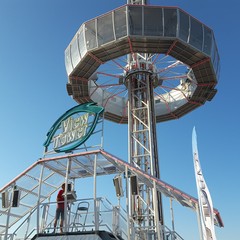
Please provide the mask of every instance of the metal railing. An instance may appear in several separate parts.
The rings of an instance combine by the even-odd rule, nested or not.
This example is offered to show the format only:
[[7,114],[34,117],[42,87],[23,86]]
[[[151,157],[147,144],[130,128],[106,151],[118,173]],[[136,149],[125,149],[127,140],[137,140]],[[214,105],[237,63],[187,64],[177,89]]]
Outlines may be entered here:
[[[67,203],[67,209],[63,228],[65,232],[70,232],[99,231],[107,231],[114,235],[117,240],[117,236],[121,236],[122,238],[127,239],[127,214],[125,210],[120,206],[116,206],[112,205],[110,201],[105,198],[98,198],[94,200],[92,197],[88,199],[80,199]],[[5,234],[0,235],[0,240],[25,240],[33,238],[37,234],[48,234],[54,231],[59,232],[60,230],[59,221],[55,230],[54,226],[56,207],[57,202],[47,202],[39,205],[39,207],[34,208],[31,212],[15,229],[13,233],[5,235]],[[88,209],[82,207],[81,203],[85,203],[88,202]]]
[[[111,233],[117,240],[119,236],[120,238],[128,240],[128,225],[127,227],[128,217],[127,212],[120,205],[114,206],[107,198],[98,198],[94,200],[92,197],[87,199],[80,199],[67,203],[67,209],[63,228],[65,232],[69,233],[91,231],[106,231]],[[13,232],[6,235],[2,234],[0,236],[0,240],[30,240],[37,234],[49,234],[53,232],[58,233],[60,230],[59,221],[55,230],[54,226],[56,207],[56,202],[41,203],[38,208],[34,208],[29,214]],[[177,232],[170,230],[167,226],[159,227],[162,229],[161,233],[164,233],[164,240],[184,240]],[[133,228],[131,234],[131,239],[135,238],[132,236],[140,236],[138,233],[139,230]],[[147,236],[151,231],[151,229],[146,229]],[[87,203],[86,208],[82,203]]]
[[170,230],[166,225],[165,227],[165,240],[184,240],[177,232]]

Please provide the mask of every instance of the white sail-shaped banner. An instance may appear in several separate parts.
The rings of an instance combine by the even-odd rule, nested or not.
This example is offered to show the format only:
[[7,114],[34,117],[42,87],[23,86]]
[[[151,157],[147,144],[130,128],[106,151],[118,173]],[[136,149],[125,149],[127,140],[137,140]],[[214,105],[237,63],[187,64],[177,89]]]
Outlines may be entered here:
[[201,225],[202,239],[205,240],[216,240],[216,238],[214,226],[214,216],[212,200],[207,186],[203,176],[199,159],[197,144],[197,137],[195,127],[193,128],[192,137],[192,141],[193,157],[195,173],[196,182],[198,194],[199,208],[199,212]]

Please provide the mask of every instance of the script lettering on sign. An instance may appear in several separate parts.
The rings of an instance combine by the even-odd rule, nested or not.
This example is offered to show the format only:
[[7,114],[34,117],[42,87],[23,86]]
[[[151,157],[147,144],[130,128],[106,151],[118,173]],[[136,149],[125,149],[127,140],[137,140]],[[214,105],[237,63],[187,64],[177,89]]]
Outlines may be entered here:
[[71,143],[81,138],[86,135],[86,133],[88,125],[88,120],[89,114],[87,113],[75,119],[71,117],[70,117],[61,123],[61,129],[64,131],[58,135],[53,137],[53,147],[54,149],[59,148],[66,145]]

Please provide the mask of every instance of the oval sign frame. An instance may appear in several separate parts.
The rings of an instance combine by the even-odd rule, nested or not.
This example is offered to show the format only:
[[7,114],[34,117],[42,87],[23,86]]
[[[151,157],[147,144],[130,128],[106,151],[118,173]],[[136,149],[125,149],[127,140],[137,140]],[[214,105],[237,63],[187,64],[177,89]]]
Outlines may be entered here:
[[87,113],[94,114],[95,116],[92,124],[90,128],[86,134],[78,140],[75,141],[71,144],[70,142],[67,146],[65,145],[61,147],[57,148],[53,148],[54,151],[58,153],[61,152],[68,152],[73,150],[85,142],[90,137],[94,130],[97,124],[99,117],[103,112],[104,108],[100,106],[97,106],[96,103],[92,102],[90,103],[86,103],[79,105],[76,106],[70,109],[57,119],[50,129],[47,134],[47,138],[43,145],[45,148],[45,152],[47,152],[48,147],[51,143],[55,133],[59,130],[61,123],[73,115],[79,113]]

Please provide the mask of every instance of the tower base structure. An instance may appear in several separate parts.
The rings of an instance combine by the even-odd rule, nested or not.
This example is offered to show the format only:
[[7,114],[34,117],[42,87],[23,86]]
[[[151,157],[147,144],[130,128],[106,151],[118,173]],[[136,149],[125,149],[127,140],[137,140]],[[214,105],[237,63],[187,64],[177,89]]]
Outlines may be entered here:
[[[140,239],[143,233],[151,232],[151,229],[147,229],[133,228],[130,223],[131,218],[127,210],[129,206],[125,205],[126,199],[120,202],[119,196],[116,196],[115,203],[112,204],[107,198],[98,196],[96,190],[97,184],[100,176],[112,179],[121,175],[123,180],[122,185],[123,189],[127,192],[127,175],[134,175],[143,182],[150,188],[156,186],[157,192],[161,193],[163,197],[171,198],[182,205],[197,212],[198,206],[198,200],[173,186],[146,173],[137,167],[103,150],[93,150],[95,151],[84,152],[40,159],[1,189],[0,190],[0,197],[4,193],[8,192],[8,207],[0,205],[0,235],[2,239],[31,239],[35,237],[48,239],[61,236],[65,239],[66,234],[71,233],[73,239],[75,234],[90,233],[94,234],[103,231],[107,232],[116,239],[133,240]],[[60,189],[63,182],[66,182],[72,186],[70,190],[76,193],[77,197],[85,184],[81,182],[88,178],[92,179],[92,186],[86,186],[93,189],[93,193],[91,197],[86,199],[69,199],[66,205],[66,211],[65,219],[64,234],[59,234],[59,228],[56,229],[56,235],[51,234],[54,230],[53,224],[56,210],[56,192]],[[17,188],[19,191],[20,196],[17,208],[11,205],[12,194]],[[222,228],[223,224],[220,214],[217,209],[214,209],[214,224]],[[183,239],[177,233],[166,226],[160,232],[164,232],[166,237],[170,235],[178,237],[177,239]],[[88,201],[88,211],[80,205]],[[114,184],[112,184],[108,191],[115,192]],[[79,212],[77,206],[81,207]]]

